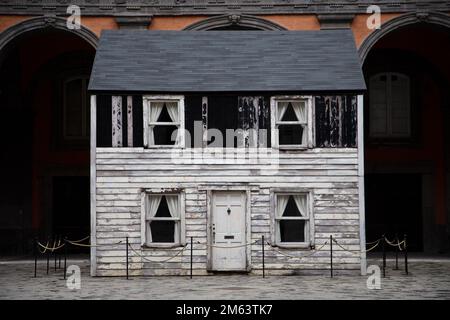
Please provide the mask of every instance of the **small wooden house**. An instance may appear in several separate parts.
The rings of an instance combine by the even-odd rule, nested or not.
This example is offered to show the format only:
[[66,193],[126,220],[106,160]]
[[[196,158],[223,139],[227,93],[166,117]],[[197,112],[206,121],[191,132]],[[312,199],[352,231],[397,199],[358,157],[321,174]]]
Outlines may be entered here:
[[103,31],[94,64],[89,85],[91,101],[91,230],[93,247],[91,254],[93,275],[121,275],[125,273],[126,254],[125,237],[129,239],[129,274],[144,275],[184,275],[190,271],[191,243],[194,274],[209,274],[217,271],[262,272],[262,247],[266,272],[274,274],[294,274],[328,270],[330,235],[346,250],[336,246],[333,255],[335,269],[365,272],[364,201],[363,193],[362,96],[365,86],[352,32],[347,30],[293,31],[120,31]]

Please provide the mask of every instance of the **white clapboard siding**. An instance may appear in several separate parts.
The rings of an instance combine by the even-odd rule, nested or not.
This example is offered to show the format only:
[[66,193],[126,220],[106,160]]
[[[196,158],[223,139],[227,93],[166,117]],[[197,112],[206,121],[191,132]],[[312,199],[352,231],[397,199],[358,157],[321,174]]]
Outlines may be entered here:
[[[284,152],[279,155],[277,171],[268,165],[264,157],[260,162],[239,164],[235,163],[174,163],[171,150],[146,150],[142,148],[97,148],[96,159],[96,232],[98,248],[96,252],[97,274],[101,276],[125,276],[126,252],[125,237],[129,237],[130,244],[139,254],[129,250],[129,275],[187,275],[190,268],[190,247],[171,260],[165,261],[178,253],[181,248],[141,248],[141,191],[146,190],[157,190],[161,188],[182,188],[185,194],[185,235],[188,243],[190,238],[194,236],[193,257],[193,275],[211,274],[208,270],[207,215],[207,190],[225,186],[244,187],[250,189],[250,241],[258,241],[264,235],[268,242],[271,238],[271,188],[290,188],[308,190],[312,192],[315,249],[291,249],[265,246],[265,269],[274,274],[289,274],[293,272],[310,270],[329,271],[329,243],[320,248],[332,236],[351,253],[333,245],[334,269],[359,271],[360,265],[358,174],[357,149],[316,149],[292,152]],[[251,271],[257,274],[262,270],[262,244],[249,245]],[[302,258],[291,258],[276,251],[293,256],[314,255]]]

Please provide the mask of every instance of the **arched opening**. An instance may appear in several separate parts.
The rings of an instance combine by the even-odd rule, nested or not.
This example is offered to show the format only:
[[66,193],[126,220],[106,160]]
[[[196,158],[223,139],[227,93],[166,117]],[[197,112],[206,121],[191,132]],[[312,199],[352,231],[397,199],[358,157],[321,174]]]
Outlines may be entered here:
[[218,31],[223,30],[286,30],[285,28],[277,24],[267,20],[253,16],[247,15],[222,15],[220,16],[216,16],[205,19],[191,25],[185,28],[185,30],[209,30],[207,31],[214,30]]
[[33,238],[38,235],[41,239],[58,235],[76,238],[89,235],[89,108],[87,90],[87,84],[95,53],[93,42],[84,36],[86,29],[79,33],[67,31],[58,25],[63,23],[59,20],[43,26],[43,20],[32,19],[2,33],[0,39],[0,88],[1,110],[3,122],[0,133],[3,137],[2,155],[0,165],[3,171],[0,187],[0,210],[1,214],[0,227],[0,254],[23,254],[31,251]]
[[363,70],[368,88],[365,98],[365,166],[366,232],[368,241],[379,238],[384,232],[391,240],[397,233],[400,238],[407,233],[410,250],[431,253],[449,251],[449,222],[450,194],[449,184],[450,172],[450,127],[445,124],[450,118],[450,97],[448,89],[450,82],[450,62],[447,57],[450,50],[450,29],[439,24],[424,22],[416,18],[414,23],[409,19],[401,18],[404,24],[392,22],[387,26],[392,26],[390,32],[377,31],[381,36],[374,42],[375,37],[369,37],[361,47],[360,52],[364,61]]

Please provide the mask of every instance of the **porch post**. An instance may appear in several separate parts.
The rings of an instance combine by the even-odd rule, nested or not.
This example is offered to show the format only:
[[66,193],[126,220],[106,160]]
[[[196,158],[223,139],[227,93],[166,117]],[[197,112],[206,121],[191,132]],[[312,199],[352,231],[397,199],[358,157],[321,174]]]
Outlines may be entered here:
[[357,96],[357,114],[358,140],[357,138],[358,146],[358,179],[359,201],[359,210],[360,232],[361,263],[361,275],[365,275],[367,269],[366,252],[365,254],[366,247],[365,218],[365,199],[364,176],[364,113],[363,94]]
[[96,116],[96,95],[91,95],[90,104],[90,171],[90,236],[90,241],[91,245],[90,252],[90,273],[92,277],[96,275],[96,210],[96,125],[97,121]]

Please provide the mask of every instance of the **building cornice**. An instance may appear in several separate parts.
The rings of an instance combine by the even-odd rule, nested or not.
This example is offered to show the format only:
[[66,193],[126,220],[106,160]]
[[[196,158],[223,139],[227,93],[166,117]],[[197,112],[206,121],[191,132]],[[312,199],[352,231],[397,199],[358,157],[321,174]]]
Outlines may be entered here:
[[147,29],[150,24],[151,24],[152,16],[131,15],[129,14],[127,15],[117,15],[116,14],[115,19],[120,29]]
[[144,15],[148,16],[169,15],[207,15],[230,14],[251,14],[255,15],[270,14],[352,14],[365,13],[369,5],[375,4],[379,6],[382,13],[399,13],[426,10],[450,12],[450,0],[328,0],[195,0],[60,0],[0,0],[0,14],[13,15],[41,15],[51,13],[60,16],[67,15],[66,10],[69,5],[79,5],[83,16],[123,16]]
[[317,17],[321,26],[321,29],[325,29],[346,28],[350,28],[352,22],[354,18],[354,14],[318,14]]

